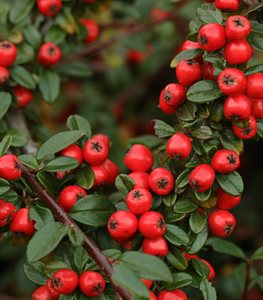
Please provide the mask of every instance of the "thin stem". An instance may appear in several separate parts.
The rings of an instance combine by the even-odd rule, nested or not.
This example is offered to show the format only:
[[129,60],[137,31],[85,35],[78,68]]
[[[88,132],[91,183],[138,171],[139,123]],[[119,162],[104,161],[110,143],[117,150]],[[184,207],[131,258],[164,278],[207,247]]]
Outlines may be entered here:
[[250,276],[252,265],[252,260],[250,259],[248,259],[246,263],[246,271],[245,284],[243,294],[241,300],[248,300],[248,293],[250,281]]

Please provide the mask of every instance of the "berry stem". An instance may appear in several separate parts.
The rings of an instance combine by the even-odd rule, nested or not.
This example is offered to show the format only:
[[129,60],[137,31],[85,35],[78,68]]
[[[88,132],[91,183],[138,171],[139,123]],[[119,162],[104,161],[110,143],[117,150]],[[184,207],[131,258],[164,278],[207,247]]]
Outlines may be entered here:
[[250,276],[252,265],[252,260],[250,259],[248,259],[246,263],[246,271],[245,284],[243,294],[241,300],[249,300],[248,295],[249,286],[250,282]]

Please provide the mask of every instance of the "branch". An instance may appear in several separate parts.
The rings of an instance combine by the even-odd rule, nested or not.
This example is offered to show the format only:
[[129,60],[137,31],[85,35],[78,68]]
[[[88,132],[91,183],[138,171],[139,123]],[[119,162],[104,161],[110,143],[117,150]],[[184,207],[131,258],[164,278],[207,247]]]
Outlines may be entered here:
[[258,4],[259,2],[259,0],[242,0],[242,2],[243,2],[247,5],[249,6]]
[[246,271],[245,284],[243,294],[241,299],[244,300],[248,300],[247,295],[248,297],[248,293],[250,281],[250,276],[252,264],[252,262],[249,258],[246,263]]

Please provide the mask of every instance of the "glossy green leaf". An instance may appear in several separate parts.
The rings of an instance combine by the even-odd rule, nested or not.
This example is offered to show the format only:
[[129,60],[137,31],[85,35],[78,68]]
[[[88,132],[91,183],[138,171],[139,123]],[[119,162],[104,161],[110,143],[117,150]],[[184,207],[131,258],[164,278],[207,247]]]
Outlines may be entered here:
[[62,157],[58,157],[51,161],[46,164],[46,166],[42,169],[48,172],[58,172],[75,169],[75,168],[79,166],[79,164],[78,160],[74,159],[75,158],[64,156],[60,156]]
[[163,143],[161,139],[160,141],[160,138],[154,135],[147,135],[149,134],[140,136],[130,139],[129,138],[128,147],[130,147],[135,144],[141,144],[149,148],[150,149],[154,149],[161,145]]
[[219,98],[223,95],[219,88],[218,87],[217,82],[210,80],[203,80],[196,83],[189,88],[187,94],[187,99],[192,102],[197,103],[204,103],[213,101]]
[[33,0],[22,0],[24,1],[19,0],[15,0],[12,5],[12,9],[10,10],[10,14],[9,16],[12,23],[16,24],[27,18],[29,14],[35,3],[35,1]]
[[225,149],[227,149],[235,151],[239,154],[240,154],[243,152],[244,148],[244,144],[243,140],[238,138],[232,131],[233,130],[226,130],[221,134],[220,139],[220,141]]
[[187,260],[180,250],[179,250],[175,247],[173,247],[168,253],[166,257],[166,258],[170,264],[178,270],[180,271],[184,271],[187,267],[188,266],[188,262]]
[[39,230],[50,223],[54,222],[55,220],[53,215],[51,211],[46,207],[40,205],[40,204],[36,204],[30,208],[29,213],[30,219],[35,221],[36,222],[35,227],[38,231]]
[[198,234],[197,235],[193,233],[192,235],[191,233],[189,238],[190,240],[187,250],[187,253],[192,254],[197,253],[204,245],[207,239],[208,235],[208,230],[206,225],[203,230]]
[[195,58],[203,53],[203,50],[199,48],[194,48],[196,49],[190,49],[182,51],[174,57],[170,64],[171,69],[172,68],[176,68],[179,62],[184,59],[190,60]]
[[10,185],[8,181],[1,178],[0,179],[0,195],[4,194],[10,190]]
[[22,164],[34,170],[38,170],[39,166],[39,165],[36,159],[33,155],[23,154],[25,155],[20,155],[19,158]]
[[223,190],[233,196],[240,196],[242,193],[244,188],[243,181],[240,175],[240,174],[235,171],[229,174],[217,174],[216,178],[218,183]]
[[166,224],[166,231],[164,235],[167,240],[174,245],[179,246],[188,244],[189,240],[188,236],[185,231],[180,228],[179,226],[168,224]]
[[174,274],[173,275],[173,283],[168,283],[164,285],[165,289],[169,290],[173,290],[177,289],[182,288],[191,284],[193,280],[192,276],[189,274],[185,272],[179,272]]
[[152,120],[155,122],[154,129],[155,129],[155,133],[158,137],[162,138],[169,137],[176,133],[175,129],[171,126],[164,122],[160,120],[154,119],[156,120]]
[[4,136],[4,137],[0,143],[0,156],[3,156],[8,150],[12,143],[12,138],[13,140],[12,136],[8,135]]
[[36,87],[36,83],[32,75],[28,70],[21,66],[17,65],[16,66],[12,66],[10,69],[10,72],[13,79],[20,85],[31,90],[34,90]]
[[0,121],[7,112],[12,102],[12,99],[11,94],[10,94],[6,92],[0,92]]
[[83,270],[85,266],[88,262],[90,258],[89,257],[86,250],[82,247],[81,246],[77,247],[74,253],[74,261],[75,265],[79,272],[83,271]]
[[23,267],[24,267],[24,272],[28,278],[29,279],[33,282],[39,285],[45,285],[47,280],[47,277],[44,271],[45,264],[44,263],[39,261],[32,263],[30,263],[26,261]]
[[37,28],[33,25],[29,24],[23,29],[23,33],[26,39],[30,45],[36,49],[38,49],[41,43],[41,35]]
[[181,200],[176,202],[174,206],[174,211],[178,213],[190,213],[194,211],[198,208],[198,205],[192,201],[187,199],[185,200]]
[[27,143],[27,137],[25,133],[21,130],[15,128],[11,128],[6,131],[6,134],[12,137],[11,146],[16,147],[21,147],[26,145]]
[[208,267],[202,260],[192,259],[191,261],[191,265],[192,264],[194,269],[199,276],[203,278],[207,278],[210,272],[209,268]]
[[78,171],[76,177],[77,184],[85,189],[89,190],[94,184],[94,174],[90,167],[91,166],[87,166],[83,168],[82,168],[79,170]]
[[122,174],[118,175],[115,181],[115,186],[118,191],[125,197],[133,187],[134,185],[134,180],[133,182],[132,178],[125,174]]
[[59,44],[65,40],[66,34],[63,30],[56,26],[54,26],[49,28],[44,37],[45,42],[52,42],[56,44]]
[[80,232],[82,231],[77,230],[74,228],[70,228],[68,232],[69,239],[73,245],[77,246],[81,246],[84,242],[85,237],[84,233]]
[[216,291],[214,287],[213,288],[211,281],[210,283],[207,279],[203,279],[205,280],[202,280],[199,287],[203,294],[204,298],[204,300],[216,300],[217,298]]
[[201,215],[196,211],[195,211],[191,213],[189,220],[189,225],[192,231],[196,234],[200,233],[204,228],[206,224],[206,220],[205,216]]
[[258,248],[253,254],[251,258],[254,260],[263,260],[263,246],[262,246]]
[[258,34],[254,32],[252,32],[248,37],[247,39],[249,43],[252,47],[258,51],[263,52],[263,39],[262,35]]
[[86,135],[88,139],[91,138],[91,134],[92,135],[90,123],[89,124],[88,120],[81,116],[77,115],[71,115],[67,120],[67,127],[71,130],[80,130],[86,133]]
[[247,69],[246,70],[245,72],[246,76],[256,73],[263,73],[263,64],[258,64],[256,65],[251,67]]
[[43,97],[48,103],[52,103],[55,101],[59,94],[60,90],[60,79],[59,75],[55,71],[47,69],[42,69],[40,74],[39,83],[39,88],[41,93]]
[[175,183],[176,187],[181,189],[182,188],[186,187],[189,182],[189,175],[191,170],[190,169],[186,169],[181,173],[180,173],[176,179]]

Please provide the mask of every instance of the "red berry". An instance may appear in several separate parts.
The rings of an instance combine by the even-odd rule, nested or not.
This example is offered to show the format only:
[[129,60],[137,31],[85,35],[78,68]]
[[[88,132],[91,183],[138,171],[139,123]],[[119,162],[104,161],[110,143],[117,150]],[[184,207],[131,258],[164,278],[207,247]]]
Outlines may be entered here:
[[[198,42],[190,41],[191,40],[186,40],[182,45],[180,49],[180,52],[186,50],[196,49],[200,49],[201,48]],[[195,56],[194,60],[201,64],[203,61],[202,55],[200,55],[196,57]]]
[[14,87],[13,86],[12,91],[18,103],[18,107],[22,108],[23,107],[27,105],[32,101],[33,97],[33,95],[31,91],[21,86],[18,85]]
[[172,173],[168,170],[164,168],[156,168],[150,173],[148,181],[149,183],[150,188],[157,194],[160,195],[165,195],[169,194],[172,190],[174,186],[174,179]]
[[232,172],[238,168],[240,164],[239,156],[238,155],[235,151],[223,149],[217,151],[216,152],[213,156],[211,163],[212,166],[215,171],[221,173],[227,174]]
[[6,40],[1,42],[0,43],[0,66],[4,67],[8,67],[14,63],[16,59],[17,53],[17,51],[16,46],[12,43]]
[[218,78],[218,85],[222,93],[229,95],[244,93],[246,88],[246,78],[244,73],[238,69],[234,68],[227,68],[221,72]]
[[40,287],[36,289],[32,295],[32,299],[35,300],[53,300],[56,298],[53,298],[47,287],[48,286],[40,286]]
[[76,185],[71,185],[66,187],[60,192],[59,196],[58,201],[60,205],[65,211],[69,212],[78,200],[86,196],[87,195],[86,191],[82,188]]
[[94,181],[93,188],[95,188],[102,185],[106,184],[109,180],[109,174],[103,164],[100,165],[92,166],[91,165],[91,169],[94,175]]
[[185,258],[188,260],[195,259],[199,259],[199,256],[195,254],[184,253]]
[[6,82],[9,78],[10,77],[10,73],[7,68],[0,65],[0,86]]
[[168,105],[175,107],[180,106],[185,100],[186,90],[183,86],[179,84],[171,83],[172,84],[168,84],[162,91],[160,95],[160,102],[163,101]]
[[251,30],[251,24],[249,20],[245,17],[240,15],[235,15],[229,17],[226,22],[226,30],[225,28],[226,35],[229,39],[233,40],[237,40],[244,39],[250,34]]
[[176,71],[176,76],[178,80],[179,83],[184,86],[189,86],[200,80],[202,76],[202,72],[201,67],[199,63],[193,60],[189,60],[183,59],[185,60],[181,60],[177,66]]
[[247,85],[246,92],[248,96],[255,98],[263,98],[263,88],[262,90],[263,84],[263,74],[261,73],[254,73],[256,74],[252,74],[247,77]]
[[212,186],[214,182],[215,178],[215,172],[211,166],[207,164],[200,164],[192,170],[189,176],[189,182],[192,188],[198,192],[204,192],[210,189]]
[[204,62],[201,67],[202,71],[202,78],[206,80],[211,80],[215,81],[217,80],[217,76],[215,75],[214,74],[215,69],[212,63],[208,62]]
[[72,270],[68,269],[62,269],[60,270],[55,272],[52,277],[51,280],[51,285],[58,293],[63,294],[71,294],[77,288],[79,279],[77,273]]
[[207,261],[204,259],[199,259],[208,267],[209,271],[209,274],[207,278],[210,282],[211,281],[214,279],[215,275],[215,271],[211,264]]
[[87,32],[87,34],[84,41],[86,42],[84,43],[90,43],[94,41],[98,38],[99,32],[99,27],[96,21],[91,19],[81,19],[80,21],[85,28]]
[[102,165],[106,170],[108,174],[106,183],[109,185],[114,185],[116,177],[119,175],[119,169],[117,165],[112,161],[108,159],[106,159],[103,163]]
[[21,177],[22,173],[22,171],[20,161],[18,157],[12,154],[7,154],[1,157],[0,158],[0,177],[5,179],[8,180],[15,180]]
[[216,205],[218,209],[228,210],[231,209],[236,206],[240,203],[241,197],[239,196],[233,196],[225,192],[223,189],[219,188],[216,191],[217,202]]
[[79,163],[80,164],[82,163],[83,159],[82,149],[78,146],[74,144],[71,145],[61,151],[61,155],[63,156],[70,157],[76,159]]
[[263,117],[263,99],[258,99],[254,98],[254,100],[252,97],[251,102],[251,112],[253,116],[257,119],[262,119]]
[[207,51],[211,52],[216,51],[223,47],[225,47],[224,46],[226,42],[226,38],[224,26],[221,25],[217,23],[212,23],[202,26],[198,33],[198,41],[201,48]]
[[124,160],[124,162],[128,169],[132,171],[141,171],[146,172],[150,170],[154,162],[154,158],[151,152],[146,146],[139,144],[134,144],[129,150],[126,154]]
[[248,62],[252,55],[252,49],[249,43],[245,40],[231,40],[227,42],[227,43],[224,50],[224,55],[227,62],[228,63],[233,65],[238,64],[242,64]]
[[164,99],[165,98],[160,97],[159,100],[159,106],[158,106],[162,111],[164,113],[170,115],[175,113],[176,111],[176,107],[174,106],[168,105]]
[[155,294],[151,291],[149,291],[150,296],[149,300],[157,300],[157,298]]
[[14,216],[16,211],[16,207],[11,203],[5,201],[1,199],[0,200],[0,227],[4,227],[8,224],[10,223]]
[[154,6],[153,6],[150,13],[151,18],[156,21],[158,20],[162,20],[167,18],[171,15],[170,11],[169,11],[162,9],[158,8],[160,7]]
[[166,230],[166,225],[165,221],[163,217],[159,212],[153,211],[148,211],[141,216],[138,223],[138,228],[139,230],[145,238],[154,239],[158,238],[164,234]]
[[150,254],[150,255],[163,256],[163,257],[167,255],[168,251],[168,245],[166,240],[164,237],[160,237],[156,239],[149,239],[145,238],[143,241],[142,246],[143,253]]
[[10,224],[10,231],[14,233],[19,233],[24,234],[30,236],[32,236],[35,230],[34,225],[35,225],[35,221],[31,221],[29,215],[29,209],[27,208],[20,208],[15,214]]
[[37,5],[38,5],[38,9],[40,13],[46,16],[53,16],[57,14],[61,11],[62,7],[62,1],[60,0],[38,0]]
[[233,121],[233,122],[245,120],[250,116],[251,112],[251,103],[249,99],[246,95],[240,94],[236,95],[228,96],[224,104],[224,114],[226,118]]
[[101,295],[104,291],[106,283],[103,277],[100,273],[92,271],[87,271],[83,273],[82,273],[79,279],[79,285],[80,289],[86,296],[91,297],[97,297]]
[[53,288],[52,284],[52,280],[50,279],[48,279],[46,283],[46,286],[50,294],[54,300],[59,298],[60,297],[60,293],[59,293]]
[[38,56],[37,57],[40,64],[44,66],[51,66],[57,64],[60,59],[61,59],[62,53],[59,47],[53,43],[51,42],[47,42],[41,46],[38,52]]
[[240,139],[244,139],[244,140],[253,138],[256,134],[257,132],[257,123],[255,117],[252,115],[251,115],[248,120],[248,123],[242,127],[243,128],[237,126],[234,124],[232,125],[232,129],[236,136],[240,138]]
[[226,210],[215,210],[210,214],[208,218],[208,222],[209,228],[213,235],[220,237],[226,237],[230,235],[234,229],[236,224],[236,222],[235,218],[231,213]]
[[136,188],[138,189],[134,189],[129,192],[126,198],[126,203],[128,208],[132,213],[140,215],[150,210],[152,203],[152,196],[150,192],[149,191],[142,188]]
[[108,221],[108,225],[107,225],[109,233],[114,239],[127,240],[133,236],[136,232],[138,227],[138,221],[135,215],[132,213],[128,211],[121,210],[112,214]]
[[219,10],[236,11],[239,9],[240,1],[241,0],[215,0],[215,4],[216,8],[221,9]]
[[187,300],[188,298],[186,294],[182,291],[181,290],[177,290],[169,291],[164,290],[160,292],[158,296],[158,300]]
[[99,165],[103,163],[107,158],[109,153],[109,139],[105,136],[101,134],[102,135],[97,135],[92,137],[89,141],[86,142],[83,149],[83,153],[84,159],[88,164],[93,165]]
[[192,150],[192,140],[187,135],[180,133],[175,133],[168,141],[166,147],[166,151],[168,155],[171,159],[185,159],[189,157]]
[[149,190],[150,186],[149,188],[148,178],[149,176],[146,172],[138,171],[137,172],[133,172],[129,174],[129,178],[130,177],[133,179],[134,183],[134,189],[141,188],[148,190]]
[[153,283],[153,281],[151,280],[146,279],[142,278],[141,279],[141,280],[145,285],[148,289],[150,289]]
[[129,51],[127,55],[127,62],[131,64],[137,64],[142,63],[145,59],[146,56],[144,52],[133,49]]

